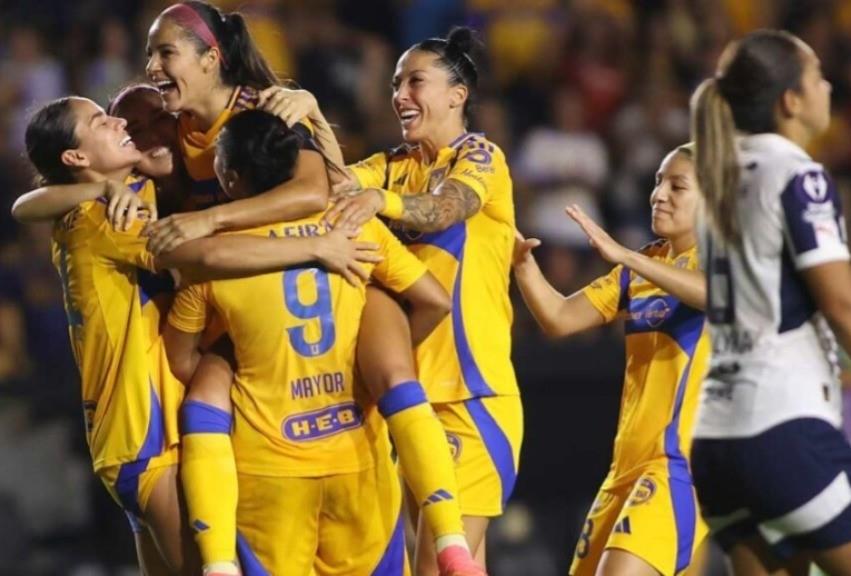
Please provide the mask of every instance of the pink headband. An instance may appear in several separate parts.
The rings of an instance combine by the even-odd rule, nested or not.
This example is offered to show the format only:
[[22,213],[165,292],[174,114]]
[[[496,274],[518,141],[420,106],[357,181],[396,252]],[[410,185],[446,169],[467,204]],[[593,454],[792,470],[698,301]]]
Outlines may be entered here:
[[161,17],[166,16],[170,18],[180,26],[190,31],[202,40],[208,47],[218,49],[223,66],[227,69],[227,62],[224,53],[219,44],[213,32],[196,10],[188,4],[178,3],[164,10],[160,15]]

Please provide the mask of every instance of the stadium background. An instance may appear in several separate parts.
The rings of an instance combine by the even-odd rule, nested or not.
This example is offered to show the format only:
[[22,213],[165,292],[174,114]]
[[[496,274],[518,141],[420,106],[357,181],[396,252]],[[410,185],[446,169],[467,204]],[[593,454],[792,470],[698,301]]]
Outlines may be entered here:
[[[733,37],[759,27],[783,27],[801,36],[816,50],[833,85],[833,122],[829,134],[811,150],[847,191],[851,180],[851,0],[752,0],[220,0],[218,6],[246,13],[259,45],[276,70],[314,92],[328,117],[335,122],[349,162],[399,142],[398,124],[391,109],[389,84],[397,55],[414,41],[445,34],[453,24],[468,24],[479,30],[487,48],[479,58],[481,82],[475,125],[506,151],[513,172],[519,229],[545,240],[537,255],[550,281],[568,294],[607,269],[561,210],[569,202],[576,202],[625,244],[636,247],[649,239],[649,198],[655,170],[666,151],[688,139],[688,96],[699,80],[711,73],[723,45]],[[123,516],[91,474],[80,422],[77,375],[67,342],[59,283],[49,260],[49,226],[18,226],[8,214],[12,203],[29,186],[31,175],[21,155],[27,112],[39,103],[70,93],[86,95],[102,104],[128,82],[142,79],[147,27],[168,2],[117,0],[1,0],[0,17],[0,574],[135,574],[132,541]],[[540,335],[519,298],[515,298],[514,361],[525,399],[526,433],[519,480],[509,514],[491,529],[490,568],[492,576],[565,574],[582,519],[607,468],[617,417],[623,362],[621,326],[614,326],[564,342],[549,342]]]

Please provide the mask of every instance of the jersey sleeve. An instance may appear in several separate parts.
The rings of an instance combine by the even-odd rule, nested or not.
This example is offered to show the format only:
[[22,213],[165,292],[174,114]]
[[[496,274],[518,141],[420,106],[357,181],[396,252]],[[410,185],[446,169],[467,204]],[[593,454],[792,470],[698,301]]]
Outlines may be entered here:
[[208,303],[207,298],[209,287],[208,283],[191,285],[180,290],[177,294],[168,315],[168,323],[180,331],[192,334],[202,332],[207,324]]
[[353,174],[362,188],[380,188],[384,185],[386,177],[387,165],[387,156],[384,152],[380,152],[347,167]]
[[834,182],[823,169],[813,169],[796,175],[787,185],[780,196],[783,214],[784,233],[794,262],[797,269],[804,269],[834,261],[849,260],[849,252],[847,246],[845,225],[840,198]]
[[428,271],[426,265],[403,245],[379,219],[373,219],[368,225],[374,229],[374,237],[379,246],[379,253],[384,259],[374,267],[373,274],[374,278],[387,288],[396,293],[400,293],[408,289]]
[[[128,264],[151,271],[156,273],[155,257],[147,248],[147,237],[140,235],[146,221],[137,220],[127,231],[115,230],[104,217],[101,221],[93,222],[99,229],[99,252],[107,258],[116,262]],[[91,211],[88,217],[93,218]],[[94,216],[97,221],[102,219]]]
[[603,316],[607,322],[613,321],[619,311],[626,308],[629,282],[630,278],[630,271],[619,264],[607,274],[595,280],[586,286],[582,291],[592,304]]
[[509,177],[507,164],[503,152],[494,144],[486,140],[471,138],[469,142],[465,143],[451,171],[447,174],[447,178],[460,182],[471,188],[480,198],[483,207],[491,197],[496,189],[507,181]]

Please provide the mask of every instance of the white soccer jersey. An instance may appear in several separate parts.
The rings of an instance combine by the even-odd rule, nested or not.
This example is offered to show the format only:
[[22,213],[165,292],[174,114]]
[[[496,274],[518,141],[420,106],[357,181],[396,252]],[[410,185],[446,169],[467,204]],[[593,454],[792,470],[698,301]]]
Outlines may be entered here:
[[703,387],[695,438],[751,437],[786,420],[813,416],[840,425],[840,402],[835,340],[808,291],[799,271],[825,263],[849,259],[844,222],[838,193],[830,176],[799,147],[779,134],[760,134],[739,138],[740,192],[736,206],[742,239],[739,246],[724,246],[709,234],[702,234],[701,251],[708,277],[708,316],[713,346],[711,368]]

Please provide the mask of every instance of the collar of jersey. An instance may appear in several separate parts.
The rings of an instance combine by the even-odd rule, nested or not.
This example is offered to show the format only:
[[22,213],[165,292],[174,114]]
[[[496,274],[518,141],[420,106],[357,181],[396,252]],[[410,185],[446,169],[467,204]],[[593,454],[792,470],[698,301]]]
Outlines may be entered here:
[[180,114],[179,121],[185,138],[188,143],[198,148],[208,148],[214,141],[225,122],[229,119],[234,108],[242,92],[242,87],[236,86],[226,107],[220,114],[210,128],[205,132],[195,129],[194,124],[188,114]]
[[744,150],[757,150],[775,153],[783,153],[792,155],[808,161],[812,160],[808,153],[795,143],[781,135],[774,133],[761,133],[757,134],[739,136],[739,145]]

